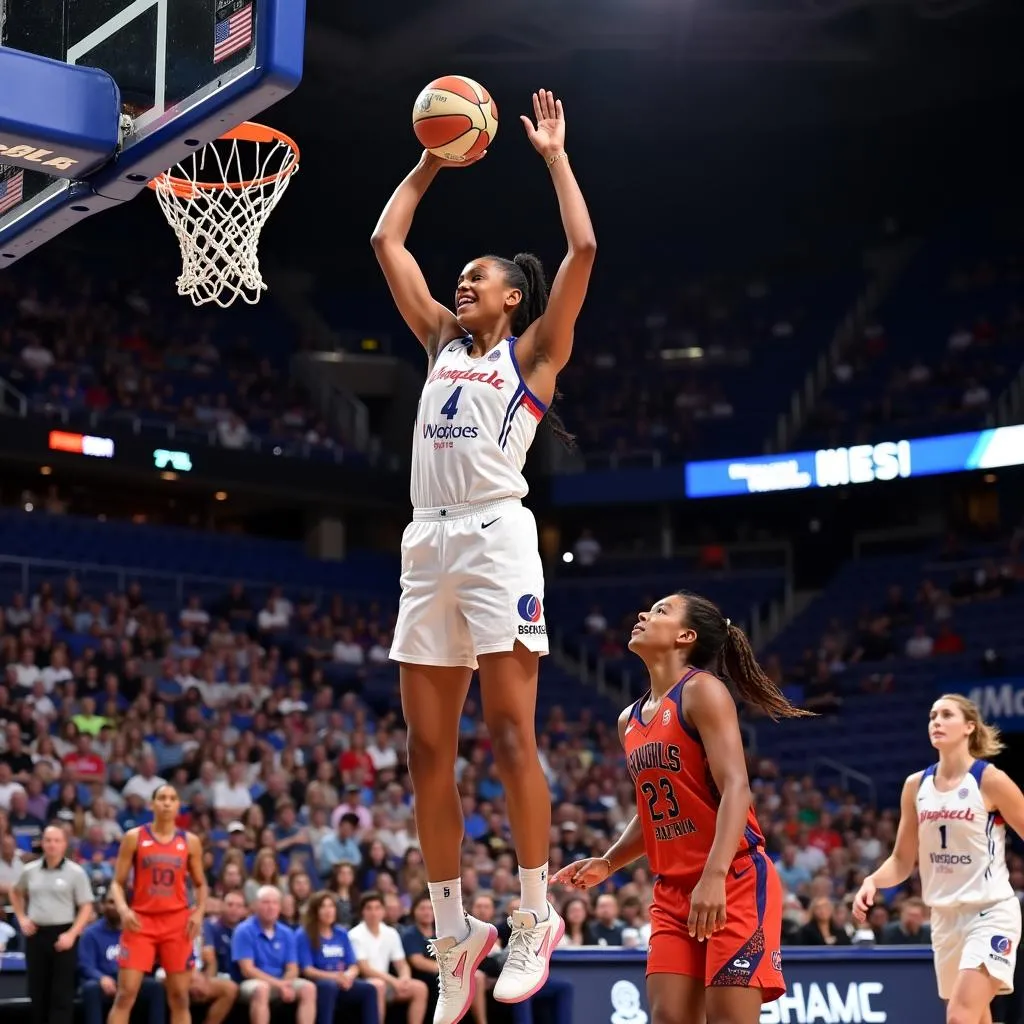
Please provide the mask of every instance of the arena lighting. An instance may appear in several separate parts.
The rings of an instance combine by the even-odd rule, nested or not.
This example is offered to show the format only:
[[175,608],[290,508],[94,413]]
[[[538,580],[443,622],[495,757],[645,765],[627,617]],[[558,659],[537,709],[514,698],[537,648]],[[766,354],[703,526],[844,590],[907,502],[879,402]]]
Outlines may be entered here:
[[892,440],[874,444],[689,463],[685,467],[686,496],[690,499],[856,485],[906,478],[1024,465],[1024,424],[965,433],[913,439]]
[[176,472],[191,472],[193,465],[189,452],[161,449],[154,449],[153,454],[154,467],[159,470],[172,470]]
[[50,431],[48,442],[49,450],[102,458],[113,458],[115,453],[115,445],[113,439],[62,431]]

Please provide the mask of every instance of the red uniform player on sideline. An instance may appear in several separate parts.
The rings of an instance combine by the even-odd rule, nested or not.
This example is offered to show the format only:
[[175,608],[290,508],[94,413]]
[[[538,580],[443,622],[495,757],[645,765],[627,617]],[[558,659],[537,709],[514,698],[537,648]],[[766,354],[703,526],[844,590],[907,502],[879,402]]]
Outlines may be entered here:
[[628,647],[644,661],[650,675],[650,691],[619,716],[619,732],[636,790],[638,812],[606,856],[578,861],[561,869],[551,881],[587,889],[645,854],[655,875],[647,974],[653,1024],[758,1024],[762,1002],[772,1002],[786,991],[781,966],[782,884],[765,852],[763,834],[754,814],[735,702],[719,673],[732,680],[743,699],[774,717],[807,715],[791,705],[758,665],[744,633],[705,598],[684,591],[657,601],[649,612],[640,614]]
[[[166,986],[172,1024],[191,1024],[189,993],[194,953],[194,940],[202,933],[208,890],[202,863],[202,850],[199,838],[176,827],[181,800],[172,785],[162,784],[152,793],[153,824],[130,829],[120,845],[111,892],[123,923],[117,993],[107,1024],[127,1024],[144,976],[152,971],[157,961],[166,973]],[[195,892],[195,907],[189,907],[186,878],[190,876]],[[125,890],[133,873],[131,906],[126,899]]]

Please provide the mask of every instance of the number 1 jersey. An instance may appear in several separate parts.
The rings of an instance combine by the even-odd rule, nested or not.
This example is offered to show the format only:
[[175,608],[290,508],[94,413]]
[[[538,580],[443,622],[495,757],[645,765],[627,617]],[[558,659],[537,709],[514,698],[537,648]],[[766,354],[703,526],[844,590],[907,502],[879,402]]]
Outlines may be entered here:
[[411,498],[414,509],[440,508],[470,503],[483,504],[525,496],[529,490],[522,471],[538,425],[547,408],[525,385],[515,351],[517,338],[504,339],[482,357],[470,357],[471,338],[451,340],[437,354],[422,391],[417,412],[412,449]]
[[[645,724],[641,715],[647,695],[633,705],[625,730],[624,743],[628,771],[635,784],[637,809],[644,835],[646,855],[652,872],[667,881],[695,883],[702,873],[715,836],[720,798],[699,733],[682,717],[682,693],[686,682],[699,671],[691,668],[666,695]],[[765,844],[754,810],[750,807],[745,828],[734,859],[746,856]]]

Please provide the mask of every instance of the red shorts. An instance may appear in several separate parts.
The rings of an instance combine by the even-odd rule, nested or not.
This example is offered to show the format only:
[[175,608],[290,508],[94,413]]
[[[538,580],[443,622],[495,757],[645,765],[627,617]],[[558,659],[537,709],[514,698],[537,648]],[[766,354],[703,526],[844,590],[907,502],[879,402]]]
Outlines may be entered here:
[[150,973],[158,964],[168,975],[190,971],[194,962],[193,940],[188,937],[187,928],[191,910],[185,910],[153,915],[137,914],[142,929],[138,932],[123,930],[121,940],[120,968]]
[[683,885],[660,879],[655,883],[653,904],[650,911],[651,931],[647,965],[647,974],[664,973],[700,978],[706,987],[735,986],[761,988],[763,1002],[772,1002],[786,991],[781,968],[782,885],[772,863],[761,850],[733,862],[726,880],[727,920],[725,927],[703,942],[691,937],[687,930],[691,892],[696,882]]

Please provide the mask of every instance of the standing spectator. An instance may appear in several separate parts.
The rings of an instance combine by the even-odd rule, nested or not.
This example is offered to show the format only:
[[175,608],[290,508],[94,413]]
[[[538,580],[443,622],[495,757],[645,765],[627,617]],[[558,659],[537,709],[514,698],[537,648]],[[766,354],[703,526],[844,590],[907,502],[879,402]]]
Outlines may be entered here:
[[232,939],[232,957],[239,982],[239,1000],[249,1006],[250,1024],[269,1024],[271,1003],[296,1004],[296,1024],[314,1024],[316,1015],[316,988],[310,981],[299,977],[295,933],[280,921],[282,896],[274,886],[263,886],[257,891],[254,914],[235,928]]
[[346,930],[337,923],[337,910],[333,895],[322,890],[311,897],[307,905],[302,929],[297,932],[297,956],[300,970],[304,976],[315,983],[317,991],[317,1024],[333,1024],[338,1002],[357,1009],[363,1024],[378,1024],[378,990],[383,989],[383,982],[359,980],[360,969]]
[[408,1003],[408,1024],[423,1024],[427,1001],[427,988],[424,982],[413,978],[400,936],[395,929],[383,923],[384,907],[381,893],[367,892],[362,897],[360,907],[362,922],[348,933],[358,960],[361,976],[368,981],[376,979],[384,984],[378,991],[380,1020],[384,1021],[388,1002]]
[[27,940],[26,960],[27,986],[33,1024],[72,1024],[77,962],[78,941],[92,914],[93,894],[85,869],[66,858],[68,840],[62,827],[54,825],[45,828],[42,839],[43,857],[26,867],[11,892],[11,901],[20,927]]
[[[117,906],[112,897],[107,896],[99,907],[100,913],[99,919],[84,930],[79,947],[78,970],[80,985],[79,991],[85,1024],[102,1024],[116,994],[122,926]],[[162,986],[155,978],[143,978],[140,994],[142,1003],[147,1006],[149,1024],[163,1024],[166,1017],[166,1002]]]

